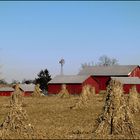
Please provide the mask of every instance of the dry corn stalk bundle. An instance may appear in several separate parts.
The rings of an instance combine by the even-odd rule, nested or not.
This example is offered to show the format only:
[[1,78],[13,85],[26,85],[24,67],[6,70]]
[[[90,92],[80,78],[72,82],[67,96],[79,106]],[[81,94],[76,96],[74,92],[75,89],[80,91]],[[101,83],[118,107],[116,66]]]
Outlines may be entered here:
[[41,97],[42,95],[40,88],[40,85],[38,84],[34,86],[36,87],[35,88],[33,93],[32,96],[37,97]]
[[61,87],[61,90],[58,94],[59,97],[62,98],[69,98],[70,96],[70,95],[67,89],[65,84],[64,83]]
[[21,105],[22,107],[23,101],[23,91],[22,93],[19,87],[19,85],[18,83],[15,87],[15,91],[11,94],[10,106]]
[[37,133],[34,132],[34,127],[29,123],[28,118],[26,111],[22,108],[21,99],[22,101],[22,96],[19,91],[17,87],[15,91],[12,95],[12,97],[10,103],[10,110],[6,117],[4,121],[0,126],[0,138],[4,139],[6,138],[10,139],[14,134],[15,136],[15,134],[19,136],[19,138],[36,138]]
[[83,86],[81,95],[78,101],[72,108],[75,109],[84,107],[88,105],[88,101],[92,98],[91,97],[95,95],[95,88],[90,86],[91,85],[86,85],[84,86]]
[[83,101],[88,101],[95,93],[95,88],[90,86],[91,85],[87,85],[83,86],[82,90],[81,97]]
[[3,123],[1,124],[0,129],[2,136],[0,137],[5,138],[9,137],[10,133],[14,133],[13,132],[18,134],[21,135],[29,135],[31,134],[32,136],[33,130],[33,126],[29,123],[28,122],[26,111],[23,109],[22,108],[19,104],[19,106],[18,105],[12,106],[10,109],[10,110]]
[[90,97],[92,94],[92,96],[96,95],[95,88],[96,87],[90,86],[90,94],[91,92]]
[[130,89],[128,100],[128,105],[132,113],[135,113],[140,111],[140,103],[138,97],[138,93],[135,85],[134,87],[133,85],[132,89]]
[[113,80],[112,79],[107,89],[107,95],[105,103],[102,114],[98,117],[97,122],[97,129],[95,130],[95,134],[100,136],[103,137],[107,136],[108,135],[125,135],[125,136],[129,134],[129,135],[134,136],[135,134],[133,122],[129,107],[126,104],[126,103],[123,92],[123,87],[121,83],[117,81]]

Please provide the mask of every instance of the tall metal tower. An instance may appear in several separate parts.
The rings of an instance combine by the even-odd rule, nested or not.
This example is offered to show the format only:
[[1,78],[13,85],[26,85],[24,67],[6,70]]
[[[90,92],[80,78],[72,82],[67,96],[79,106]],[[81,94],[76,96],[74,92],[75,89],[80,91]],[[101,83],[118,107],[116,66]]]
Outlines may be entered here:
[[60,75],[63,75],[63,66],[65,62],[66,61],[62,58],[59,62],[61,64],[61,68]]

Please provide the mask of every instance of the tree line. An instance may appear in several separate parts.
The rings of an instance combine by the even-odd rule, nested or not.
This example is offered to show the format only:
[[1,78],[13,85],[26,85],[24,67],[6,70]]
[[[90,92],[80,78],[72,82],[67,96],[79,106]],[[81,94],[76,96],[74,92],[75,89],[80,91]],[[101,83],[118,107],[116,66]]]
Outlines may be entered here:
[[[47,83],[51,80],[51,76],[47,68],[45,70],[41,70],[37,75],[37,77],[33,80],[28,79],[27,81],[27,79],[23,79],[21,83],[24,84],[31,84],[31,83],[35,84],[39,84],[42,91],[45,92],[47,91]],[[97,63],[93,63],[93,61],[92,61],[89,63],[86,62],[86,63],[81,64],[81,69],[79,70],[81,70],[87,67],[94,66],[107,66],[118,65],[118,60],[114,58],[111,58],[105,55],[104,55],[99,58]],[[0,84],[8,84],[4,79],[1,79],[0,82]],[[12,84],[20,83],[19,81],[15,80],[13,80],[12,83],[9,84]]]
[[44,69],[46,70],[42,70],[37,74],[37,78],[36,78],[33,80],[29,80],[23,79],[22,82],[20,82],[16,80],[14,80],[9,84],[3,79],[0,80],[0,84],[5,85],[11,85],[19,83],[26,84],[39,84],[40,85],[40,89],[44,92],[47,91],[47,83],[51,80],[51,76],[48,70],[49,69]]
[[115,58],[108,57],[107,55],[101,55],[103,56],[99,57],[98,62],[93,63],[95,62],[94,61],[82,63],[81,65],[81,69],[84,69],[85,67],[96,66],[108,66],[119,65],[118,60]]

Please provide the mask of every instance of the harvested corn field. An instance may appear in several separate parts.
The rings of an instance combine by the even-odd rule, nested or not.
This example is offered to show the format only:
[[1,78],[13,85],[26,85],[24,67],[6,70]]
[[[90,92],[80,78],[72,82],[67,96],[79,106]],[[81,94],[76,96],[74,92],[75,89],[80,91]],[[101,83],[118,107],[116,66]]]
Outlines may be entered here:
[[[74,109],[70,109],[71,106],[75,104],[79,100],[79,96],[73,96],[70,98],[60,98],[56,96],[46,96],[41,98],[33,97],[24,97],[24,102],[26,106],[22,108],[25,110],[28,115],[28,120],[30,120],[30,124],[34,124],[33,125],[38,131],[38,132],[42,133],[43,138],[50,139],[95,139],[94,131],[96,127],[96,118],[97,120],[99,114],[101,114],[104,103],[102,100],[102,95],[97,95],[96,97],[89,101],[88,106],[85,108]],[[9,103],[10,99],[9,97],[1,97],[0,100],[0,108],[1,106],[0,115],[0,124],[2,124],[7,115],[8,112],[10,107],[4,105]],[[139,113],[137,113],[134,118],[134,125],[136,128],[136,133],[140,133],[140,129],[139,126],[140,122]],[[119,138],[119,135],[114,137]],[[25,138],[24,135],[23,137],[19,137],[21,138]],[[13,135],[17,135],[14,132]],[[17,136],[13,136],[14,139]],[[123,138],[122,135],[121,138]],[[128,137],[129,139],[129,134]]]

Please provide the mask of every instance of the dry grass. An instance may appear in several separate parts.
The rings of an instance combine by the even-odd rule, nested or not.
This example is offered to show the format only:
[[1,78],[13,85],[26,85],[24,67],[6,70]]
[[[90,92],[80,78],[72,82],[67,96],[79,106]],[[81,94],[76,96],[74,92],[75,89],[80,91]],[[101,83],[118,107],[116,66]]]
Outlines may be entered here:
[[[93,135],[93,130],[95,129],[96,123],[95,124],[96,119],[101,112],[102,111],[102,107],[105,103],[100,100],[102,99],[102,95],[97,95],[96,98],[92,98],[89,103],[88,108],[83,108],[75,110],[69,108],[71,106],[76,103],[79,98],[78,96],[73,96],[70,98],[60,98],[56,96],[47,96],[40,98],[34,97],[24,97],[24,102],[28,105],[22,108],[26,110],[26,111],[28,115],[28,120],[30,120],[30,124],[34,125],[38,131],[43,131],[43,135],[45,139],[93,139],[98,138]],[[9,108],[5,107],[5,104],[9,103],[10,97],[1,97],[0,100],[0,109],[1,107],[0,114],[0,124],[2,123],[4,118],[6,117],[8,112],[9,112]],[[137,129],[137,133],[140,133],[140,121],[139,112],[135,117],[135,125]],[[13,134],[13,138],[17,137],[18,138],[16,134]],[[121,138],[121,136],[115,136],[115,138]],[[21,137],[19,138],[23,138],[25,137]]]

